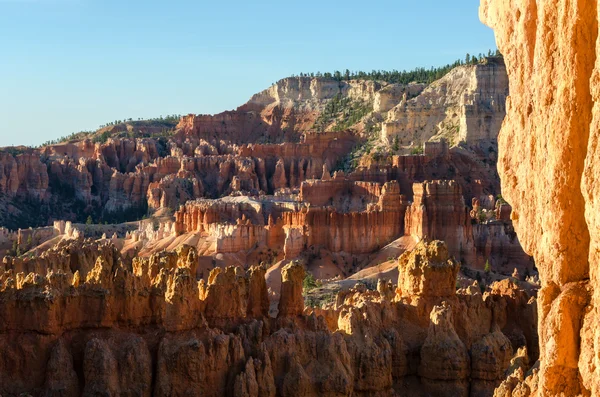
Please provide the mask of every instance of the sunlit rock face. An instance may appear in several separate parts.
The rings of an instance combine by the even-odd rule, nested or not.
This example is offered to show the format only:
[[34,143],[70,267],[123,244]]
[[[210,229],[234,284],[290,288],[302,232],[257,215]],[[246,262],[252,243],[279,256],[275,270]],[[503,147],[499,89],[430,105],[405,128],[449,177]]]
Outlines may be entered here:
[[481,20],[494,29],[498,46],[504,56],[510,84],[510,96],[506,102],[507,115],[499,136],[499,168],[503,194],[513,207],[512,217],[516,231],[526,251],[535,257],[542,283],[539,302],[540,372],[528,378],[522,387],[515,387],[515,393],[525,387],[544,395],[596,395],[600,394],[598,312],[600,300],[599,274],[600,252],[600,186],[598,182],[600,159],[599,139],[600,135],[600,72],[598,34],[598,1],[483,0],[480,9]]
[[[490,58],[485,63],[458,67],[420,92],[413,89],[405,90],[397,104],[388,111],[382,130],[382,139],[391,142],[396,139],[401,143],[422,142],[432,139],[446,138],[453,143],[463,142],[474,143],[495,140],[505,114],[505,101],[508,94],[508,82],[505,65],[501,58]],[[388,99],[391,89],[387,88],[380,96]]]
[[[460,65],[434,84],[390,84],[374,81],[297,77],[282,79],[237,109],[214,115],[188,115],[165,126],[163,120],[118,123],[82,137],[38,148],[0,149],[0,224],[19,230],[0,229],[0,395],[46,396],[109,395],[148,396],[206,395],[211,396],[492,396],[505,377],[505,371],[517,360],[526,371],[539,354],[535,289],[517,276],[534,268],[511,227],[511,207],[500,198],[496,137],[504,114],[508,83],[502,58],[491,57],[475,65]],[[581,305],[582,288],[572,288],[556,311]],[[325,285],[322,306],[311,300],[309,274]],[[489,261],[492,273],[480,273]],[[27,228],[54,223],[54,227]]]
[[303,292],[305,266],[294,260],[282,268],[278,315],[269,316],[270,301],[263,267],[212,269],[207,282],[194,278],[199,259],[195,248],[183,244],[175,251],[166,251],[127,261],[117,255],[110,242],[72,239],[55,254],[74,259],[66,268],[59,262],[38,263],[37,271],[25,274],[20,263],[6,263],[7,269],[0,274],[0,394],[5,395],[112,395],[169,396],[189,393],[222,396],[270,395],[391,396],[408,389],[412,395],[462,396],[475,395],[491,396],[511,363],[512,351],[536,342],[529,331],[535,327],[536,312],[527,308],[536,300],[509,280],[492,284],[483,295],[476,281],[466,288],[456,288],[459,263],[449,255],[445,242],[422,243],[398,259],[399,285],[381,279],[376,290],[360,284],[339,293],[331,304],[321,308],[305,306]]

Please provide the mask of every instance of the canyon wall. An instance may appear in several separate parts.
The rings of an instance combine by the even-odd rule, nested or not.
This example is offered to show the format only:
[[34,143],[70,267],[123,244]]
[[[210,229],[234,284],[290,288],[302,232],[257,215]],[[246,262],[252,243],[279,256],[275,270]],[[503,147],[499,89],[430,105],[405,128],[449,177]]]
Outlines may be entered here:
[[[413,202],[409,204],[406,210],[404,222],[405,234],[421,239],[430,240],[434,239],[445,241],[451,254],[470,267],[477,269],[485,269],[486,263],[493,269],[504,274],[512,274],[514,268],[523,275],[534,274],[534,265],[531,259],[523,250],[509,220],[501,218],[501,214],[490,210],[469,210],[465,203],[460,185],[452,180],[436,180],[413,184]],[[496,200],[487,198],[492,207],[497,208],[502,207]],[[474,199],[478,204],[480,199]]]
[[[403,236],[409,236],[417,241],[439,239],[447,241],[449,252],[471,268],[483,270],[487,262],[494,271],[510,276],[515,269],[523,276],[534,274],[534,267],[530,257],[524,253],[508,219],[496,218],[495,199],[482,195],[481,202],[487,200],[490,210],[469,211],[459,184],[453,180],[429,181],[414,184],[411,189],[412,202],[401,191],[399,183],[394,180],[385,183],[354,181],[337,173],[328,179],[304,181],[297,200],[273,197],[229,197],[216,200],[201,199],[188,202],[175,213],[174,231],[184,236],[180,239],[194,239],[197,249],[205,255],[216,255],[220,253],[241,254],[265,246],[289,260],[299,257],[305,252],[322,248],[334,254],[368,255],[381,249]],[[338,262],[337,271],[347,277],[350,270]],[[203,249],[207,241],[215,241],[212,251]],[[159,247],[165,235],[157,235]],[[171,235],[166,235],[167,240],[173,239]]]
[[[247,103],[234,110],[215,115],[188,115],[181,118],[175,129],[168,130],[164,121],[144,121],[123,123],[101,129],[91,134],[39,148],[5,148],[0,153],[0,223],[12,228],[47,225],[58,219],[84,222],[89,215],[95,221],[115,223],[141,218],[148,210],[175,209],[186,201],[197,198],[216,198],[229,195],[285,194],[296,193],[303,181],[322,177],[324,167],[328,170],[356,168],[350,179],[384,183],[396,179],[410,199],[410,188],[413,182],[429,179],[457,179],[468,197],[480,182],[487,193],[498,194],[498,179],[495,169],[495,138],[504,113],[503,102],[506,90],[506,75],[501,59],[490,58],[477,65],[458,66],[440,80],[429,85],[416,83],[406,85],[367,80],[338,81],[324,78],[292,77],[284,79],[252,97]],[[393,124],[413,135],[412,129],[401,125],[414,123],[417,136],[402,140],[397,148],[392,149],[391,140],[378,133]],[[395,156],[426,145],[426,160],[415,156]],[[467,146],[446,148],[441,137],[451,146],[462,141]],[[384,172],[396,166],[403,172]]]
[[[45,225],[58,218],[83,221],[88,214],[96,220],[124,221],[131,217],[140,217],[149,209],[176,209],[187,201],[202,197],[214,198],[232,194],[246,194],[273,193],[281,189],[297,189],[304,180],[322,177],[323,167],[332,168],[355,144],[356,138],[347,132],[302,135],[301,142],[264,145],[259,144],[214,146],[203,140],[170,141],[170,154],[165,147],[157,148],[162,142],[144,138],[132,139],[111,138],[105,143],[93,143],[87,139],[76,143],[55,145],[19,154],[0,153],[0,202],[4,203],[0,216],[3,224],[12,228]],[[23,206],[29,203],[34,211]]]
[[525,250],[534,255],[542,283],[539,302],[540,370],[528,378],[526,388],[537,389],[538,395],[600,395],[598,308],[600,301],[599,247],[600,241],[600,206],[598,180],[600,123],[600,73],[598,31],[598,2],[574,0],[547,1],[521,0],[483,0],[480,9],[481,20],[494,29],[499,49],[504,55],[510,83],[510,96],[506,102],[507,114],[499,138],[499,172],[501,176],[503,194],[513,207],[512,220]]
[[399,102],[388,111],[386,120],[382,123],[382,139],[390,143],[397,139],[400,145],[418,144],[433,139],[447,138],[453,145],[463,141],[472,144],[482,140],[494,142],[505,114],[505,100],[508,93],[508,84],[505,67],[502,58],[487,58],[483,64],[456,67],[444,77],[433,83],[417,95],[404,94]]

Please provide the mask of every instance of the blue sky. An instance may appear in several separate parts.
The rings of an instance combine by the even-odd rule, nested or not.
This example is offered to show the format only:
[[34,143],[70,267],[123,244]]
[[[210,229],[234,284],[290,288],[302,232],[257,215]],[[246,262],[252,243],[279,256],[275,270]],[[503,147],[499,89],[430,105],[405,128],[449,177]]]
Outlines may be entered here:
[[248,100],[250,96],[283,77],[304,72],[343,70],[404,69],[442,65],[463,57],[467,52],[477,53],[496,48],[492,31],[480,23],[478,17],[479,0],[442,1],[438,0],[346,1],[307,0],[302,2],[267,1],[133,0],[0,0],[0,146],[22,144],[33,145],[81,130],[91,130],[108,121],[127,118],[145,118],[176,113],[214,113],[235,108]]

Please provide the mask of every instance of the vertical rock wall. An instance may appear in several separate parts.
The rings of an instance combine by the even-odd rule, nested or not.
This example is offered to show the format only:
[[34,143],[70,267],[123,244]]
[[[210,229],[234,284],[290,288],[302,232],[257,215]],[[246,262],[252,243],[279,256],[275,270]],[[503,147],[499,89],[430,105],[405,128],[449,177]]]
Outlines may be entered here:
[[600,394],[600,377],[598,373],[600,332],[597,327],[599,295],[600,229],[600,188],[597,183],[600,157],[598,146],[600,114],[599,99],[600,89],[598,55],[598,2],[594,0],[568,0],[546,1],[524,0],[482,0],[480,11],[481,20],[494,29],[498,46],[505,57],[511,95],[506,102],[507,114],[499,138],[499,171],[502,181],[503,196],[512,204],[515,228],[525,250],[534,255],[543,285],[539,298],[540,373],[539,394],[544,395]]

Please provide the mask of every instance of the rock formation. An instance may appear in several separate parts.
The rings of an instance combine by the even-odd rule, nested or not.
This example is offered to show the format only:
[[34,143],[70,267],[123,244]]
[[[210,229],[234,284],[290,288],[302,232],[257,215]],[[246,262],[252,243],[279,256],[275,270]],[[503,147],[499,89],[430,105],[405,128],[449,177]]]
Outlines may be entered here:
[[[305,269],[295,261],[283,268],[278,318],[267,316],[269,302],[264,268],[212,270],[208,282],[193,277],[199,258],[191,246],[182,246],[175,252],[161,252],[144,259],[137,257],[130,263],[119,257],[109,260],[100,255],[84,277],[79,270],[40,268],[37,273],[17,273],[12,263],[0,277],[0,347],[4,353],[0,365],[0,394],[5,395],[75,395],[118,394],[147,396],[198,393],[209,395],[388,395],[408,389],[420,396],[430,392],[443,396],[462,394],[476,386],[478,395],[491,395],[511,363],[511,353],[530,341],[511,341],[504,335],[501,325],[521,315],[521,322],[535,322],[535,314],[512,313],[508,307],[522,307],[523,301],[498,295],[492,287],[483,297],[478,288],[455,291],[457,263],[448,256],[446,246],[437,240],[403,256],[398,265],[406,272],[406,284],[427,288],[399,288],[403,293],[393,296],[394,286],[382,283],[378,292],[360,286],[337,295],[336,303],[326,308],[305,308],[302,293]],[[79,248],[76,244],[64,248],[66,256]],[[526,293],[512,284],[513,297]],[[445,274],[443,286],[437,273]]]
[[505,114],[505,101],[508,94],[508,83],[504,63],[501,58],[489,58],[484,63],[456,68],[441,79],[432,84],[417,95],[413,92],[407,92],[388,113],[382,129],[382,138],[390,143],[396,138],[401,145],[418,145],[418,143],[441,137],[450,138],[453,143],[459,142],[494,141]]
[[399,259],[399,270],[398,287],[401,292],[402,296],[409,297],[413,296],[420,297],[440,297],[451,296],[455,294],[456,287],[455,283],[459,268],[459,264],[449,257],[448,250],[446,244],[440,241],[435,241],[429,244],[420,244],[413,250],[402,255]]
[[[483,269],[487,261],[493,268],[508,274],[511,266],[529,274],[533,273],[533,264],[530,258],[522,249],[518,239],[512,228],[511,222],[496,216],[496,212],[490,210],[488,214],[494,214],[482,222],[469,216],[460,185],[454,181],[427,181],[413,185],[413,201],[407,208],[404,222],[405,234],[413,236],[419,239],[438,239],[447,242],[450,254],[461,259],[465,263],[474,268]],[[471,212],[477,212],[479,200],[474,198],[475,206]],[[508,205],[498,204],[498,209]],[[503,212],[510,209],[504,208]]]
[[419,367],[419,373],[427,391],[435,395],[469,396],[469,389],[467,379],[470,367],[470,359],[467,349],[455,331],[452,322],[452,312],[450,306],[444,301],[441,306],[435,306],[431,312],[431,321],[427,336],[421,349],[421,361]]
[[284,267],[281,272],[282,274],[281,295],[279,303],[279,316],[297,316],[303,313],[304,307],[304,300],[302,294],[302,285],[305,275],[304,268],[298,263],[292,262]]
[[[506,280],[512,274],[536,277],[533,261],[522,250],[511,223],[519,217],[518,195],[508,196],[513,208],[500,197],[496,136],[506,108],[507,82],[502,58],[490,58],[477,65],[460,66],[432,85],[300,77],[281,80],[237,109],[215,115],[186,115],[176,123],[129,122],[107,127],[83,137],[35,149],[0,149],[0,223],[15,231],[0,229],[0,395],[181,395],[288,396],[391,395],[410,391],[417,395],[491,395],[499,384],[506,390],[525,379],[525,365],[502,382],[515,350],[532,362],[553,352],[538,348],[536,299],[529,283]],[[586,285],[565,285],[560,277],[540,295],[542,320],[564,310],[580,310],[587,304]],[[307,273],[328,283],[329,303],[318,307],[302,289]],[[572,340],[582,311],[567,329],[549,319],[541,340]],[[361,271],[376,275],[385,266],[386,280],[362,279]],[[572,368],[575,355],[556,358]],[[587,320],[588,338],[594,337],[592,323]]]
[[[598,156],[598,86],[598,3],[594,1],[566,1],[552,2],[483,0],[480,9],[481,20],[494,29],[498,46],[505,57],[510,84],[510,97],[507,101],[507,114],[499,138],[500,154],[499,165],[503,194],[513,207],[512,217],[516,231],[526,251],[535,257],[542,283],[539,312],[540,360],[539,372],[532,373],[522,387],[515,387],[511,395],[598,395],[600,388],[598,369],[598,318],[599,290],[598,269],[599,219],[597,174]],[[514,377],[518,382],[523,380],[523,375]]]
[[[197,270],[204,280],[215,265],[272,263],[301,258],[309,261],[309,271],[319,267],[325,277],[347,276],[373,264],[373,256],[404,236],[425,240],[440,239],[447,241],[450,252],[469,267],[483,269],[488,262],[495,271],[510,275],[516,267],[523,275],[535,273],[531,260],[520,247],[509,218],[510,206],[494,208],[494,199],[500,192],[496,167],[496,135],[504,110],[502,102],[506,93],[506,77],[501,59],[494,58],[477,65],[460,66],[434,84],[385,84],[375,81],[340,81],[304,77],[283,79],[236,110],[216,115],[185,115],[171,131],[150,122],[130,122],[108,127],[81,138],[36,149],[2,150],[0,189],[0,222],[24,236],[14,248],[11,242],[0,243],[1,255],[29,252],[27,226],[47,225],[56,219],[116,224],[154,215],[152,222],[140,222],[124,239],[119,231],[77,225],[78,234],[116,236],[113,242],[128,256],[147,256],[163,249],[174,249],[183,241],[193,244],[203,259]],[[395,149],[382,137],[371,150],[368,135],[394,117],[413,117],[406,107],[416,111],[428,131],[409,145],[401,144]],[[350,114],[360,107],[363,117],[353,125],[346,126],[344,117],[329,117],[328,106],[338,102]],[[44,247],[28,253],[37,255],[48,248],[39,230],[31,245]],[[446,128],[455,112],[462,119],[460,133]],[[470,203],[479,203],[487,218],[480,223],[479,210],[469,219]],[[406,154],[417,145],[423,148],[423,153]],[[328,265],[314,263],[321,257]]]
[[[459,66],[439,81],[430,85],[413,83],[406,85],[361,80],[343,81],[321,78],[296,77],[284,79],[254,96],[238,109],[215,115],[185,115],[172,130],[166,131],[166,122],[129,122],[101,129],[87,137],[50,145],[37,149],[0,150],[0,200],[14,208],[0,215],[0,220],[12,228],[48,224],[51,218],[84,221],[89,214],[94,220],[111,221],[139,217],[148,209],[175,209],[191,198],[216,198],[231,194],[272,194],[283,189],[297,190],[303,181],[324,177],[323,168],[331,170],[343,163],[352,150],[365,143],[365,129],[381,129],[383,133],[378,150],[389,146],[386,130],[406,124],[424,123],[426,132],[401,144],[401,153],[407,154],[407,148],[426,145],[433,149],[443,137],[453,145],[463,140],[471,149],[460,152],[478,166],[479,171],[486,172],[480,161],[495,161],[496,136],[504,113],[504,100],[507,89],[505,69],[500,59],[490,59],[479,65]],[[360,120],[346,129],[342,117],[329,118],[325,114],[327,105],[342,98],[348,113],[358,108],[368,110]],[[497,175],[472,175],[472,180],[486,180],[497,184]],[[34,214],[27,214],[29,200],[39,204]],[[464,160],[451,162],[453,167],[464,165]],[[389,175],[383,182],[400,178]]]

